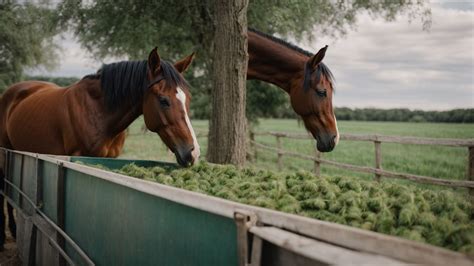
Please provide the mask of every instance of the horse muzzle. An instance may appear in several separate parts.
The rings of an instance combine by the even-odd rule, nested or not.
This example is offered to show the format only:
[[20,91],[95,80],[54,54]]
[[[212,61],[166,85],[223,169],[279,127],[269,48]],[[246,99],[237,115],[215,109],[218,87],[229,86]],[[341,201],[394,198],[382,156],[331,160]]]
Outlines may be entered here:
[[318,151],[323,152],[331,152],[335,147],[337,143],[337,134],[324,134],[326,135],[316,137],[317,142],[316,147]]
[[194,146],[190,145],[191,146],[187,145],[186,146],[178,147],[175,152],[175,154],[178,164],[184,167],[188,167],[193,165],[195,160],[193,156]]

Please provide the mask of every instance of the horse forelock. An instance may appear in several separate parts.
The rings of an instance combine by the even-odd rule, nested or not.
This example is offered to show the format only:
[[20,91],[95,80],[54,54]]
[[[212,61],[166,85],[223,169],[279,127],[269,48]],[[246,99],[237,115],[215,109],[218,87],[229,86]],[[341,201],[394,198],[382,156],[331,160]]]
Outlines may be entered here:
[[[142,100],[150,82],[147,77],[148,65],[147,61],[125,61],[103,65],[96,75],[89,75],[83,78],[94,78],[99,77],[101,82],[101,88],[104,95],[105,103],[108,109],[113,110],[125,104],[137,104]],[[167,85],[174,88],[181,87],[186,89],[190,86],[188,84],[170,62],[161,59],[160,64],[162,73]]]
[[304,91],[308,91],[311,88],[312,84],[312,75],[314,71],[316,75],[316,84],[318,84],[323,76],[324,77],[326,78],[330,84],[334,93],[335,89],[334,86],[334,82],[335,80],[333,75],[329,68],[323,63],[322,62],[318,64],[317,68],[313,71],[312,66],[311,68],[310,62],[305,63],[304,72],[303,87]]

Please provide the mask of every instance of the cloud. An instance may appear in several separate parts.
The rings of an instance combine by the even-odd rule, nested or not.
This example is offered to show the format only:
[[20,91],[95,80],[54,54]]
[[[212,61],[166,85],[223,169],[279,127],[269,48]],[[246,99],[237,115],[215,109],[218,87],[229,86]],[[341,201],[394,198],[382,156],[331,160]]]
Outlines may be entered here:
[[334,102],[336,106],[364,107],[368,106],[383,108],[404,107],[420,109],[433,109],[474,108],[474,13],[472,8],[447,8],[446,3],[432,5],[432,26],[430,31],[423,31],[421,23],[415,22],[410,23],[407,16],[399,16],[395,22],[387,22],[382,19],[373,19],[367,14],[361,14],[358,18],[357,29],[349,32],[345,37],[337,39],[322,37],[310,45],[302,45],[306,49],[314,51],[325,44],[330,46],[325,59],[338,80],[336,96]]

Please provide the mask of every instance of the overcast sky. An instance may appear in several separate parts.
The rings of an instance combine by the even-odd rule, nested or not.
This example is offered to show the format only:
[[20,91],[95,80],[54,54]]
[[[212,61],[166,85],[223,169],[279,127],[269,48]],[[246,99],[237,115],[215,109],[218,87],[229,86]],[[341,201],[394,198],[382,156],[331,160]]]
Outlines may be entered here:
[[[336,77],[336,94],[334,100],[335,106],[392,108],[405,107],[413,109],[442,110],[457,108],[474,108],[474,3],[470,1],[457,1],[447,0],[432,2],[432,25],[430,31],[423,31],[421,22],[417,20],[409,23],[407,17],[401,16],[392,22],[372,18],[366,14],[361,14],[358,18],[357,27],[342,38],[317,38],[315,42],[310,44],[298,44],[307,50],[315,51],[326,44],[330,45],[324,60]],[[36,70],[31,74],[40,74],[56,76],[81,76],[95,72],[102,63],[93,60],[70,36],[60,42],[64,49],[61,65],[53,71],[49,72]]]

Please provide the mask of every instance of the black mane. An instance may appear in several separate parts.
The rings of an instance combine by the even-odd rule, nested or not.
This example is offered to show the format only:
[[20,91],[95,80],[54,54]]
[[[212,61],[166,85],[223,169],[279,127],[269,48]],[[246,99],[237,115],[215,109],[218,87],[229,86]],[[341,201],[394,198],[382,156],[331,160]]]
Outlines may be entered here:
[[[124,104],[134,104],[138,103],[142,100],[146,90],[148,89],[149,82],[147,76],[148,65],[146,60],[142,61],[125,61],[109,64],[104,64],[98,72],[94,75],[86,75],[83,79],[100,79],[101,83],[101,87],[106,105],[108,109],[113,110]],[[170,62],[161,59],[161,70],[164,78],[168,86],[179,86],[183,88],[188,88],[188,85]]]
[[[262,32],[252,28],[248,28],[248,30],[257,34],[265,38],[282,45],[292,50],[300,53],[309,57],[312,57],[314,54],[297,46],[286,41],[271,35]],[[316,70],[315,69],[316,75],[316,82],[319,82],[322,73],[330,82],[333,86],[335,79],[332,73],[329,68],[325,64],[321,62]],[[308,90],[311,85],[311,81],[312,69],[305,64],[304,77],[303,86],[304,90]]]

